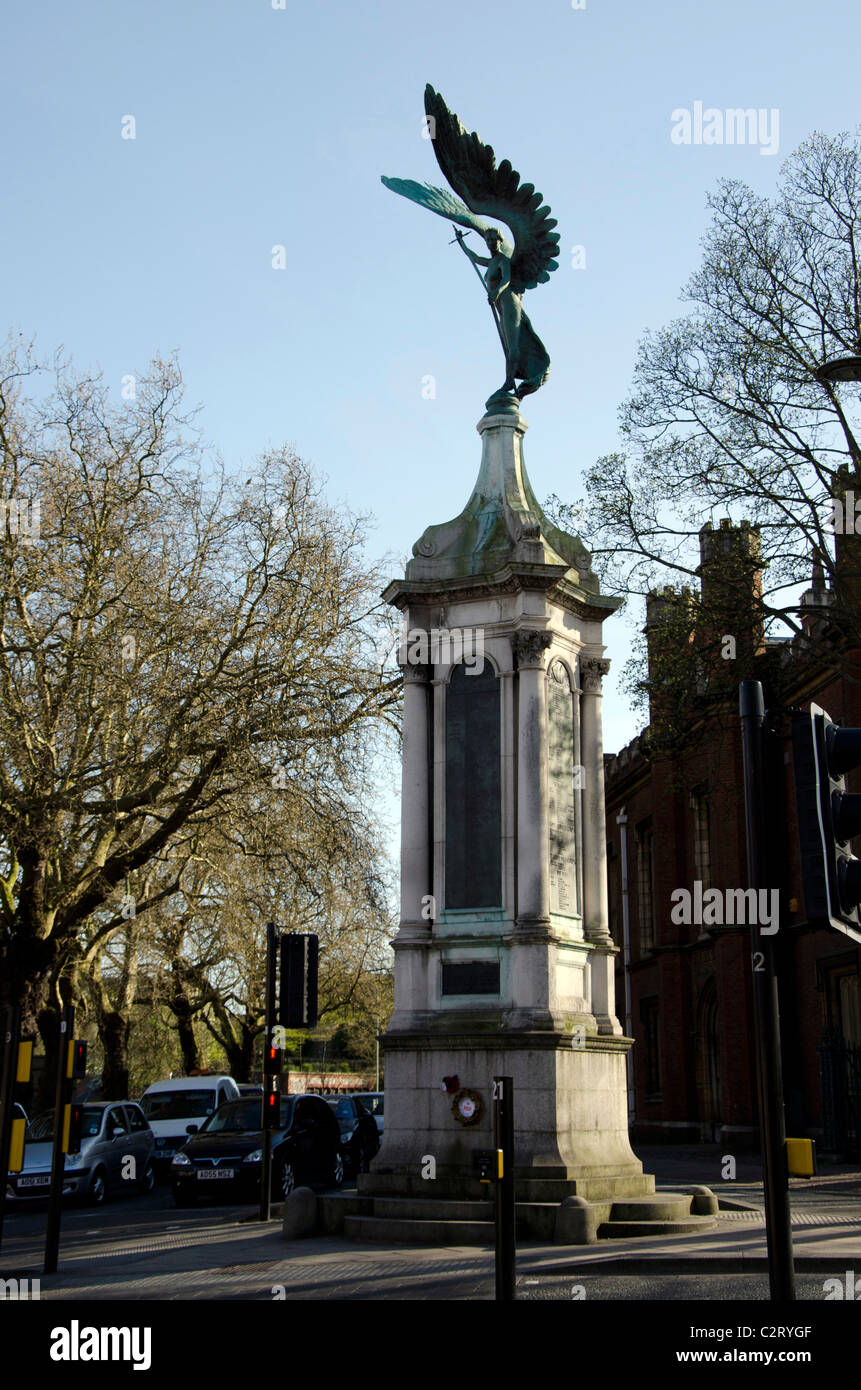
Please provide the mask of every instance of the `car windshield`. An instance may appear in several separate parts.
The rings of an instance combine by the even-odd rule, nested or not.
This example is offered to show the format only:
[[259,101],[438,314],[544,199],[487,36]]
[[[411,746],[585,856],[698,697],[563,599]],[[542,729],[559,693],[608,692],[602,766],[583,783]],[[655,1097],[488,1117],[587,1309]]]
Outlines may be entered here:
[[[261,1100],[252,1098],[224,1103],[209,1119],[201,1131],[210,1134],[220,1132],[259,1132],[261,1128]],[[280,1121],[281,1127],[287,1127],[291,1110],[291,1102],[285,1097],[281,1099]]]
[[183,1089],[161,1091],[143,1096],[140,1103],[145,1115],[149,1121],[178,1120],[188,1118],[199,1118],[211,1115],[214,1109],[214,1091],[210,1089]]
[[[31,1122],[27,1134],[27,1138],[33,1141],[43,1141],[53,1139],[54,1125],[53,1111],[48,1111],[39,1116]],[[101,1128],[103,1110],[96,1107],[84,1107],[83,1115],[82,1138],[88,1138],[97,1136]]]
[[374,1115],[382,1115],[384,1108],[384,1098],[382,1094],[369,1094],[365,1095],[358,1095],[356,1098],[364,1108],[365,1110]]

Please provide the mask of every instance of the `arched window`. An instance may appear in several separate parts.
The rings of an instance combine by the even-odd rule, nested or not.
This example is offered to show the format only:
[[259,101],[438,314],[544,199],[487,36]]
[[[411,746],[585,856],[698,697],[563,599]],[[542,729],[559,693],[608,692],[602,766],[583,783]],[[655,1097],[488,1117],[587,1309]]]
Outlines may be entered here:
[[481,674],[470,674],[463,664],[454,667],[446,692],[445,853],[445,908],[468,909],[501,906],[501,745],[499,680],[489,660],[485,659]]

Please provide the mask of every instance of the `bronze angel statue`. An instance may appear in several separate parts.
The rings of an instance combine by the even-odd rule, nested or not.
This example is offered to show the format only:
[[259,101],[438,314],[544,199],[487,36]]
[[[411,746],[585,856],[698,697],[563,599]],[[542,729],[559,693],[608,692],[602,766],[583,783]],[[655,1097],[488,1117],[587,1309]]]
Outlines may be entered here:
[[[466,245],[463,231],[456,231],[458,243],[476,267],[486,267],[483,279],[505,353],[506,377],[504,384],[486,403],[491,410],[540,389],[549,374],[550,358],[521,305],[524,292],[546,281],[558,264],[559,237],[549,209],[531,184],[523,184],[507,159],[497,165],[493,149],[473,133],[469,133],[430,84],[424,89],[427,126],[440,168],[457,196],[447,190],[405,179],[382,177],[383,185],[483,237],[490,256],[479,256]],[[498,229],[484,220],[485,215],[506,223],[513,234],[513,246]]]

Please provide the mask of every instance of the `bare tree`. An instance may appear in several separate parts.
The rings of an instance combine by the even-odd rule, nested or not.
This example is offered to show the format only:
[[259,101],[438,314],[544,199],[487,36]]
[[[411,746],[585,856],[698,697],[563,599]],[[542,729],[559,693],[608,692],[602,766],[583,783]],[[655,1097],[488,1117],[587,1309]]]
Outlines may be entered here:
[[0,970],[3,1001],[21,1004],[26,1029],[49,1025],[65,973],[84,948],[91,962],[128,920],[129,898],[139,921],[180,889],[183,851],[208,825],[226,825],[239,803],[253,809],[255,792],[276,790],[303,808],[358,782],[366,772],[375,735],[394,718],[399,682],[382,674],[372,652],[374,612],[382,580],[363,558],[363,522],[328,507],[307,466],[288,448],[269,451],[240,484],[205,454],[181,408],[181,382],[176,364],[157,361],[136,383],[136,399],[113,408],[102,383],[56,362],[50,391],[29,350],[11,343],[0,365],[0,498],[41,504],[39,538],[7,526],[0,539]]
[[[799,585],[810,586],[812,565],[828,587],[827,622],[800,638],[808,650],[819,639],[821,659],[832,660],[836,646],[851,678],[861,679],[861,568],[858,537],[849,531],[833,536],[834,499],[839,521],[851,493],[861,502],[861,454],[857,434],[858,384],[820,382],[815,374],[826,360],[861,352],[861,148],[858,137],[813,135],[786,161],[774,200],[758,196],[739,181],[723,181],[708,201],[713,215],[700,266],[682,295],[693,308],[686,316],[646,336],[639,349],[633,392],[621,409],[624,450],[601,458],[586,474],[587,503],[552,508],[564,523],[580,522],[610,588],[640,597],[677,579],[696,587],[700,529],[724,516],[749,524],[758,541],[765,576],[752,624],[762,635],[800,636]],[[690,625],[715,643],[723,631],[718,616],[732,612],[736,577],[728,570],[725,586],[713,583],[715,612],[704,612],[702,595],[695,595]],[[687,666],[688,690],[696,686],[684,632],[675,646],[676,661]]]

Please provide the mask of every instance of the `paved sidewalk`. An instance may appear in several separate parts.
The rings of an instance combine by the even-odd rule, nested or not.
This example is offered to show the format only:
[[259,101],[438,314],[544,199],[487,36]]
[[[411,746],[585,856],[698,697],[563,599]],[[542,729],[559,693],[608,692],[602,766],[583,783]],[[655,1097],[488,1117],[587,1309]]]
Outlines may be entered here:
[[[197,1225],[137,1236],[126,1231],[98,1242],[64,1239],[59,1274],[42,1279],[41,1298],[63,1300],[386,1299],[485,1299],[493,1297],[494,1254],[491,1247],[424,1247],[350,1242],[335,1236],[283,1242],[278,1220],[263,1227],[254,1221],[225,1220],[214,1214]],[[766,1287],[767,1255],[760,1166],[755,1157],[739,1164],[736,1182],[721,1182],[719,1150],[672,1151],[638,1148],[638,1154],[663,1191],[703,1181],[735,1209],[721,1211],[714,1230],[685,1235],[608,1241],[591,1246],[520,1245],[517,1262],[520,1297],[562,1296],[545,1290],[576,1278],[587,1281],[590,1298],[762,1297],[743,1290]],[[793,1238],[800,1297],[823,1298],[822,1278],[855,1269],[861,1278],[861,1169],[846,1164],[791,1183]]]
[[[494,1258],[492,1248],[359,1245],[331,1236],[284,1243],[277,1222],[264,1228],[252,1222],[204,1224],[193,1233],[103,1244],[98,1251],[65,1248],[59,1274],[42,1280],[42,1297],[64,1299],[230,1299],[312,1298],[487,1297],[492,1286]],[[722,1212],[714,1230],[686,1236],[606,1242],[593,1246],[520,1245],[517,1271],[522,1280],[542,1276],[668,1274],[690,1275],[763,1274],[767,1268],[764,1216],[758,1211]],[[854,1204],[794,1212],[793,1233],[797,1272],[804,1275],[842,1275],[848,1269],[861,1270],[861,1206]]]

